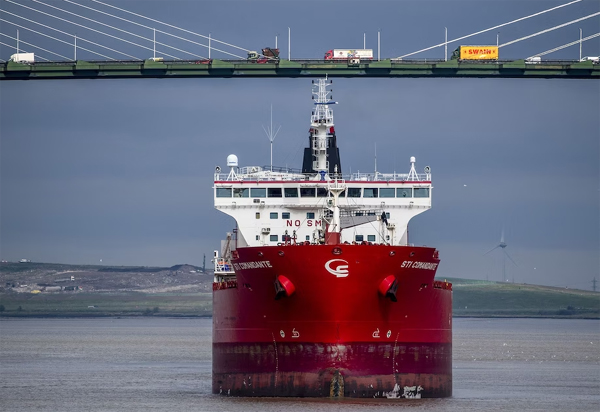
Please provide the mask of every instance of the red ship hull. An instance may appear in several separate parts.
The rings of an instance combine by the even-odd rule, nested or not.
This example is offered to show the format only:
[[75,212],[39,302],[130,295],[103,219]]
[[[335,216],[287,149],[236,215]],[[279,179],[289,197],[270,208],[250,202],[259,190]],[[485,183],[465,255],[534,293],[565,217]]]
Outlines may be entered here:
[[424,247],[343,244],[339,245],[271,246],[239,248],[233,261],[236,277],[234,281],[213,284],[213,393],[240,396],[375,397],[446,397],[452,395],[452,299],[451,284],[433,280],[439,262],[436,249]]

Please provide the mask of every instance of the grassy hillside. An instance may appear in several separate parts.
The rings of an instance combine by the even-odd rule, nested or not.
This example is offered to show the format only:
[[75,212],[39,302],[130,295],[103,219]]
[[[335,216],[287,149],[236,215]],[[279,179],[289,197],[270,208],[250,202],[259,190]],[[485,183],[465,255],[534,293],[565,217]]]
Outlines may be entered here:
[[600,318],[600,293],[596,292],[544,286],[480,281],[473,281],[461,279],[447,279],[453,283],[453,312],[455,316],[468,316],[553,317]]
[[[53,316],[93,317],[102,316],[210,316],[212,312],[212,272],[203,273],[200,268],[188,265],[178,265],[167,268],[143,267],[117,267],[32,263],[0,263],[0,317]],[[600,293],[596,292],[534,285],[489,282],[480,280],[449,279],[453,284],[453,312],[455,316],[486,317],[550,317],[573,318],[600,318]]]
[[206,317],[212,315],[212,296],[208,293],[172,293],[108,292],[91,293],[66,293],[37,294],[25,293],[0,293],[0,304],[4,306],[4,311],[0,312],[0,316],[21,317],[33,316],[38,317],[90,317],[113,316],[183,316]]

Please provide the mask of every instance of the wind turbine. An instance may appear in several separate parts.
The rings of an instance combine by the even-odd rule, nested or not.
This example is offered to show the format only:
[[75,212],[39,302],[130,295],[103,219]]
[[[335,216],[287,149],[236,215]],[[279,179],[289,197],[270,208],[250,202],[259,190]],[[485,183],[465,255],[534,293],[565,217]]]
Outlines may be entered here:
[[[512,263],[516,266],[518,266],[516,263],[505,250],[508,245],[507,244],[504,239],[504,225],[502,229],[500,243],[498,244],[483,255],[487,255],[498,248],[501,248],[502,252],[502,273],[503,279],[502,277],[502,282],[506,282],[506,257],[508,257]],[[514,275],[513,277],[513,284],[514,282]]]

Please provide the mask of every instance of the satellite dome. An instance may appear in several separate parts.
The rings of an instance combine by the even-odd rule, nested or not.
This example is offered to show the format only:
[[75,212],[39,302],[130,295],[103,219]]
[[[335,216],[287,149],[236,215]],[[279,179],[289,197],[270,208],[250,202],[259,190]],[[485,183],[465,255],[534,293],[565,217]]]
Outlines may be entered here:
[[410,161],[411,163],[415,163],[416,161],[416,159],[413,155],[411,158],[410,156]]
[[234,154],[230,154],[227,158],[227,166],[233,167],[237,167],[238,165],[238,157]]

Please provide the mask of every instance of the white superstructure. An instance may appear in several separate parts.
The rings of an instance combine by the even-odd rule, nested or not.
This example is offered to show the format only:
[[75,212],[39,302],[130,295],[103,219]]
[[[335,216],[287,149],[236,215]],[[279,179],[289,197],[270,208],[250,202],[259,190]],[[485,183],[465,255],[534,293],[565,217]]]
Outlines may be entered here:
[[432,189],[430,168],[425,166],[424,173],[417,173],[415,167],[416,158],[410,157],[410,170],[407,174],[363,173],[343,175],[335,170],[331,174],[327,158],[327,136],[334,124],[327,88],[329,81],[321,79],[316,82],[315,109],[311,117],[313,173],[299,173],[288,169],[266,168],[258,166],[238,167],[238,157],[232,154],[226,159],[230,169],[228,173],[221,173],[220,167],[216,168],[214,178],[214,200],[215,208],[233,217],[237,223],[237,247],[302,243],[318,244],[325,243],[327,234],[341,232],[340,242],[357,243],[368,242],[380,244],[408,245],[407,227],[411,217],[430,209]]

